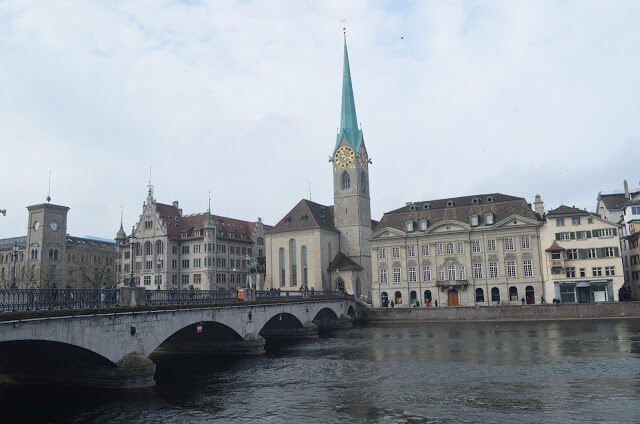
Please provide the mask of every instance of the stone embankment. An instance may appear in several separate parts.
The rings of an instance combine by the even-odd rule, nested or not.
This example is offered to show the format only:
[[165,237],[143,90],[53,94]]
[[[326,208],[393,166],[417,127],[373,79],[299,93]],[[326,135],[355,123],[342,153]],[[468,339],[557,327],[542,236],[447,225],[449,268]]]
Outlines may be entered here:
[[513,305],[507,306],[442,307],[397,308],[378,308],[366,309],[363,313],[362,320],[368,322],[419,321],[502,321],[580,319],[617,318],[640,318],[640,302],[617,302],[615,303],[576,304]]

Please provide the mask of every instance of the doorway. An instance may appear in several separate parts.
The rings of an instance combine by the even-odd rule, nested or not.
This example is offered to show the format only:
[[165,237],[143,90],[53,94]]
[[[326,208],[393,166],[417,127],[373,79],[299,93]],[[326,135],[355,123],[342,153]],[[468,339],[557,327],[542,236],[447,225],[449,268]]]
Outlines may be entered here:
[[452,289],[448,291],[448,303],[447,301],[448,306],[459,306],[459,299],[457,290],[453,289]]

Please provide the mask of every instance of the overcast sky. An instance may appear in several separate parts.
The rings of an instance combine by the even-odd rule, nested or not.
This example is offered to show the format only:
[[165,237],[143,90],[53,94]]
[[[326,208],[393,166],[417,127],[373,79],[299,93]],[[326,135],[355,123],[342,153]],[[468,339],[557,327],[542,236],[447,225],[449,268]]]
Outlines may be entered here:
[[339,122],[342,61],[341,19],[347,18],[347,36],[357,112],[372,163],[370,174],[373,219],[410,201],[497,192],[525,197],[530,202],[540,192],[547,208],[568,204],[593,210],[600,190],[621,190],[624,177],[638,190],[640,147],[640,2],[634,1],[458,1],[238,1],[0,1],[0,209],[7,209],[6,217],[0,216],[0,238],[26,234],[27,206],[45,201],[49,175],[52,171],[52,203],[70,206],[68,233],[113,238],[118,230],[122,204],[127,233],[139,216],[149,180],[149,164],[158,202],[179,200],[185,214],[205,211],[210,189],[216,214],[274,224],[311,189],[312,201],[333,204],[331,155]]

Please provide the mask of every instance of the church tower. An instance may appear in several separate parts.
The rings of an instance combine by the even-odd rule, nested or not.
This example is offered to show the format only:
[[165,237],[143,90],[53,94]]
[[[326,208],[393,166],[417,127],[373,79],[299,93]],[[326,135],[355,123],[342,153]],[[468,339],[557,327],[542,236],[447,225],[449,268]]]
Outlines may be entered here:
[[345,34],[341,116],[340,126],[335,146],[330,160],[333,164],[334,202],[334,220],[336,229],[340,231],[339,250],[362,267],[365,271],[364,278],[370,281],[371,258],[369,238],[371,234],[371,220],[369,182],[369,168],[370,164],[361,129],[358,127]]

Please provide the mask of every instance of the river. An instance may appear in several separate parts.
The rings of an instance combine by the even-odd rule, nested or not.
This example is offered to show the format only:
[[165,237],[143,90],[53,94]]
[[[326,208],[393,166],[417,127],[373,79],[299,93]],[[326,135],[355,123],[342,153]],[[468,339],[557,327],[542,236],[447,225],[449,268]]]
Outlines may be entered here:
[[365,325],[324,335],[320,338],[270,347],[265,356],[228,359],[217,357],[154,357],[158,365],[157,385],[150,389],[130,391],[111,391],[0,384],[1,422],[14,423],[42,422],[57,423],[207,423],[211,422],[306,423],[640,423],[640,319],[584,321],[417,323]]

